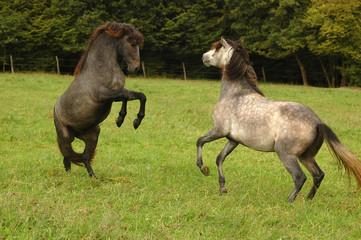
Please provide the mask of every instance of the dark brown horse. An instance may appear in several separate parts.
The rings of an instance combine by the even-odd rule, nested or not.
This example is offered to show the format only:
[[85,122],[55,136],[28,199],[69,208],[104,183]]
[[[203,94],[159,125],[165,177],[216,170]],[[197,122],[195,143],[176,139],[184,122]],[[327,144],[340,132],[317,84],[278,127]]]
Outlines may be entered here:
[[211,50],[203,55],[203,61],[206,66],[215,66],[223,69],[223,73],[220,97],[213,111],[212,116],[215,125],[211,130],[197,141],[198,156],[197,163],[203,174],[209,175],[209,168],[203,165],[202,156],[202,148],[205,143],[226,137],[228,142],[217,158],[216,163],[218,167],[220,190],[221,194],[226,192],[225,179],[222,169],[222,165],[226,157],[240,144],[256,150],[268,152],[276,152],[285,167],[292,177],[295,185],[293,190],[288,198],[289,203],[294,200],[306,180],[306,176],[298,163],[298,159],[312,175],[314,184],[308,195],[309,200],[313,198],[325,175],[314,159],[325,139],[340,164],[344,166],[348,174],[352,173],[355,177],[359,188],[361,187],[361,163],[340,141],[331,129],[308,107],[299,103],[278,101],[267,99],[262,92],[256,85],[257,77],[249,61],[248,54],[241,41],[221,40],[213,45]]
[[[63,163],[66,171],[71,171],[71,163],[85,166],[88,172],[90,177],[96,177],[91,165],[91,161],[94,156],[100,130],[99,124],[109,115],[113,101],[114,102],[122,101],[122,107],[116,122],[118,127],[122,125],[126,112],[127,101],[136,100],[140,100],[140,108],[137,119],[133,122],[134,128],[137,129],[145,115],[145,106],[146,98],[143,93],[131,91],[124,88],[125,82],[125,77],[118,63],[117,58],[119,55],[128,66],[128,71],[134,71],[138,69],[140,65],[139,47],[143,44],[143,35],[132,25],[120,23],[110,22],[95,29],[91,37],[87,48],[77,66],[74,73],[75,78],[68,88],[58,99],[55,105],[54,112],[54,119],[57,135],[57,140],[61,152],[64,157]],[[85,149],[83,153],[75,153],[71,145],[75,137],[85,142]]]

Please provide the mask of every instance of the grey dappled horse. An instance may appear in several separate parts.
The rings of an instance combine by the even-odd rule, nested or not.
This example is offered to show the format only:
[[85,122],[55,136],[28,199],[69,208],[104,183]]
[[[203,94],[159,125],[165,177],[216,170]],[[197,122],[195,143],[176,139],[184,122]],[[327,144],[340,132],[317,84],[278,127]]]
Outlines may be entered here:
[[[92,158],[94,156],[100,130],[99,124],[109,115],[113,101],[114,102],[122,101],[122,107],[116,122],[117,126],[120,127],[126,114],[127,101],[135,100],[136,99],[140,100],[140,108],[137,119],[133,121],[134,129],[138,128],[145,114],[145,106],[146,98],[144,94],[140,92],[134,92],[124,88],[125,82],[125,77],[118,63],[117,58],[119,56],[123,59],[128,66],[128,71],[134,71],[138,69],[140,65],[139,46],[143,45],[143,36],[133,25],[111,22],[105,24],[96,28],[91,37],[87,48],[77,66],[74,73],[75,78],[68,88],[58,99],[55,105],[54,112],[54,119],[57,135],[58,144],[61,152],[64,157],[64,166],[67,172],[71,170],[71,163],[85,166],[88,172],[90,177],[96,177],[91,165]],[[81,154],[74,152],[71,145],[75,137],[85,141],[85,151]]]
[[220,188],[221,193],[227,192],[222,168],[223,160],[240,144],[253,149],[266,152],[276,152],[284,166],[292,176],[295,186],[288,198],[289,203],[293,201],[307,179],[299,164],[298,159],[312,175],[314,184],[308,195],[308,199],[312,199],[321,183],[324,174],[315,161],[315,156],[325,139],[338,161],[345,167],[347,173],[352,172],[356,179],[359,189],[361,185],[361,162],[343,146],[337,137],[327,125],[323,123],[317,115],[308,107],[299,103],[279,101],[267,99],[257,85],[257,77],[249,61],[248,53],[244,48],[241,41],[224,40],[222,37],[221,41],[216,42],[210,50],[203,55],[203,63],[207,66],[215,66],[223,69],[220,97],[212,113],[214,127],[197,141],[197,165],[205,175],[209,176],[209,168],[203,165],[202,156],[202,148],[205,143],[226,137],[228,142],[217,158],[216,163],[218,167]]

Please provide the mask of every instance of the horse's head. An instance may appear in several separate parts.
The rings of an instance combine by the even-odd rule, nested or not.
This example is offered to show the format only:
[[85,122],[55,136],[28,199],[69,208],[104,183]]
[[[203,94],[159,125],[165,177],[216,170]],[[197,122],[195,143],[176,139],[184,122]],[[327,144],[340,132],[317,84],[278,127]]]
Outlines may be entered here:
[[117,50],[119,55],[123,57],[123,59],[127,65],[128,67],[128,71],[133,72],[137,70],[140,66],[140,59],[139,48],[143,43],[143,35],[133,26],[132,25],[128,25],[129,27],[124,29],[124,37],[120,38],[118,41]]
[[211,50],[205,53],[204,53],[202,58],[203,62],[207,67],[211,66],[215,66],[220,68],[224,68],[229,62],[233,54],[234,50],[230,44],[223,38],[221,38],[221,40],[217,42],[212,46]]
[[[87,58],[90,50],[93,46],[95,41],[99,39],[99,36],[104,36],[108,35],[112,37],[111,43],[110,47],[115,47],[118,55],[120,55],[128,66],[128,71],[133,72],[139,68],[140,62],[139,47],[142,46],[144,40],[142,35],[133,25],[129,24],[119,23],[113,22],[109,22],[96,28],[91,37],[87,49],[83,54],[81,59],[78,64],[74,72],[74,76],[81,72]],[[105,44],[110,45],[107,41]],[[115,40],[115,46],[113,44]]]

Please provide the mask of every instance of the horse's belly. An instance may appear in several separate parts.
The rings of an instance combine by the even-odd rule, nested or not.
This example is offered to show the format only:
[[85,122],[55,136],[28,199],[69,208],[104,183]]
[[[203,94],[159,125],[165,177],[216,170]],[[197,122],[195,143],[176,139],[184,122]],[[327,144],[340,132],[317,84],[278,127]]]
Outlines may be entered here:
[[69,108],[71,107],[61,107],[58,114],[60,116],[61,120],[65,125],[69,126],[75,130],[81,131],[97,125],[106,119],[110,112],[111,108],[111,104],[100,104],[94,103],[92,104],[86,104],[88,105],[80,104],[75,107]]
[[274,151],[275,139],[273,135],[268,131],[261,129],[255,130],[257,129],[247,128],[239,128],[236,130],[231,132],[230,137],[234,140],[247,147],[260,151],[270,152]]
[[110,112],[111,107],[110,106],[106,106],[104,107],[89,109],[85,109],[81,112],[79,113],[79,117],[75,122],[74,120],[74,124],[81,126],[88,126],[86,125],[92,126],[97,125],[102,122],[106,119]]

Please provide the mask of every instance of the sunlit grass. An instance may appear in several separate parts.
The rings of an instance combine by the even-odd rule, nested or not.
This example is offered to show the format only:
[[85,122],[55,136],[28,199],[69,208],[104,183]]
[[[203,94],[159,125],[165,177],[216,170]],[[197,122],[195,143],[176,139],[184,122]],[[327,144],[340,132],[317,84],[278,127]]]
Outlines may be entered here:
[[[0,237],[7,239],[210,239],[357,239],[361,237],[360,219],[361,215],[360,194],[355,191],[356,185],[355,181],[349,186],[347,178],[341,176],[336,163],[324,145],[316,158],[326,176],[313,201],[304,200],[312,185],[311,176],[306,172],[308,179],[293,205],[287,203],[287,198],[293,187],[292,179],[274,153],[261,153],[239,146],[225,161],[224,168],[229,194],[218,195],[218,178],[215,158],[227,141],[220,140],[204,146],[204,162],[211,168],[211,177],[204,177],[196,166],[196,140],[212,127],[211,112],[219,97],[220,81],[189,81],[162,79],[127,78],[126,88],[142,92],[147,95],[146,116],[138,130],[134,130],[132,124],[139,107],[139,102],[129,102],[128,114],[121,128],[116,128],[115,121],[121,105],[115,102],[111,114],[102,124],[97,153],[93,168],[99,179],[89,179],[86,169],[74,166],[70,175],[64,171],[61,156],[57,147],[55,130],[51,113],[56,99],[67,87],[72,80],[72,76],[60,76],[45,74],[0,74]],[[269,98],[301,102],[311,107],[335,132],[346,146],[361,159],[360,141],[361,137],[361,91],[354,91],[271,84],[261,84],[260,87]],[[80,151],[83,145],[77,141],[74,146]]]

